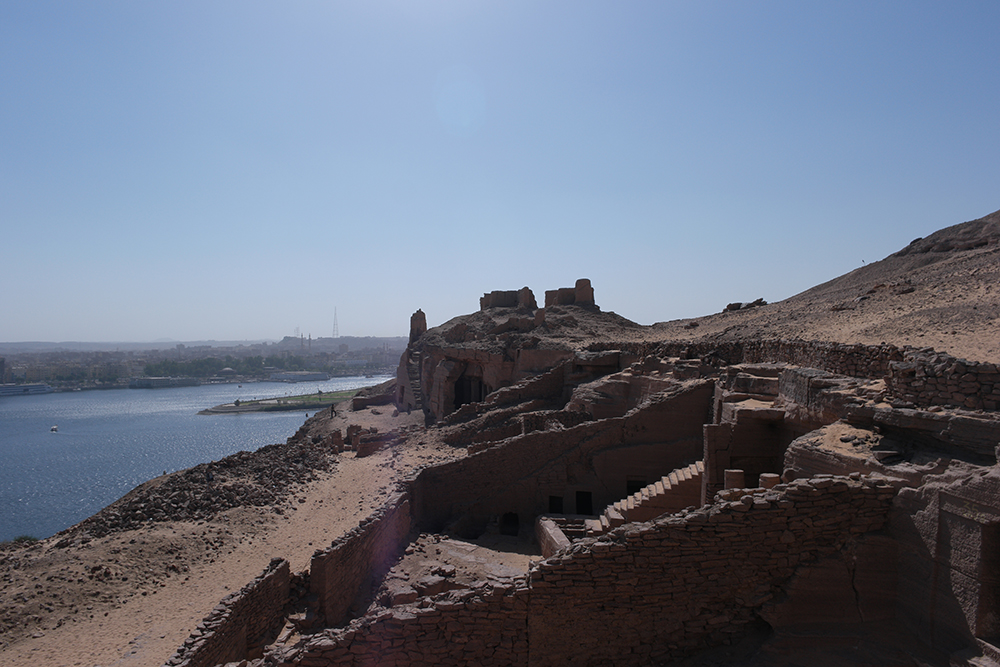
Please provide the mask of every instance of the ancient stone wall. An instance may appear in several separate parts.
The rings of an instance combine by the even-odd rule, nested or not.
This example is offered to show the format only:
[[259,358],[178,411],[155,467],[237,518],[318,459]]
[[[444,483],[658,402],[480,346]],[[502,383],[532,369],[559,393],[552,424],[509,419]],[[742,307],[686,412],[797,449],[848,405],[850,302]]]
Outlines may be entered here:
[[757,363],[780,362],[801,366],[819,368],[834,373],[851,376],[878,379],[888,375],[892,362],[904,360],[904,349],[891,345],[875,346],[814,341],[773,339],[732,342],[709,343],[674,341],[661,344],[656,351],[662,355],[689,358],[709,358],[725,365],[744,363]]
[[[534,565],[527,576],[445,594],[355,620],[348,627],[323,631],[306,642],[273,656],[281,667],[314,665],[429,664],[538,666],[574,664],[643,665],[665,663],[740,637],[759,614],[767,615],[772,599],[798,570],[842,553],[849,559],[860,536],[884,527],[895,490],[887,484],[854,476],[801,480],[764,492],[743,492],[710,506],[645,523],[627,525],[601,537],[581,541]],[[824,599],[813,596],[799,621],[809,623],[808,613],[823,613]]]
[[576,305],[585,307],[589,306],[591,307],[595,306],[594,290],[589,279],[578,279],[573,288],[561,288],[554,290],[547,290],[545,293],[545,307],[564,305]]
[[365,433],[361,433],[358,442],[356,449],[356,458],[362,458],[367,457],[384,448],[395,446],[399,442],[400,438],[399,433],[393,432],[379,433],[376,431],[371,430]]
[[319,609],[323,614],[328,625],[337,625],[344,622],[353,603],[370,589],[370,582],[385,575],[409,539],[411,520],[409,496],[405,493],[398,493],[391,497],[379,511],[362,521],[359,526],[335,540],[328,549],[317,551],[312,558],[310,568],[310,592],[317,596]]
[[886,381],[893,394],[920,406],[937,405],[961,407],[973,409],[997,410],[1000,405],[1000,371],[995,364],[966,361],[929,350],[908,350],[902,360],[892,364]]
[[[714,384],[710,381],[691,381],[658,395],[646,405],[624,416],[562,428],[559,418],[560,428],[530,432],[501,441],[470,447],[471,456],[426,470],[418,478],[414,492],[415,514],[420,525],[437,530],[447,523],[471,512],[474,521],[485,522],[489,517],[515,511],[524,525],[549,509],[549,496],[566,498],[566,512],[594,514],[598,509],[626,496],[629,473],[647,473],[653,468],[662,475],[702,457],[702,426],[709,418]],[[577,492],[590,495],[591,511],[582,511],[576,506]]]
[[518,308],[532,310],[537,309],[537,303],[531,290],[527,286],[519,290],[501,291],[494,291],[489,293],[485,293],[480,299],[480,310],[485,310],[489,308]]
[[352,398],[352,403],[351,410],[358,411],[369,407],[376,406],[387,405],[393,402],[395,387],[393,387],[392,391],[388,393],[371,396],[356,396]]
[[357,619],[345,628],[328,630],[317,634],[303,645],[289,648],[274,656],[278,667],[317,665],[332,666],[419,665],[527,666],[529,662],[527,627],[527,578],[515,579],[499,579],[462,591],[454,591],[442,599],[427,600],[427,606],[396,607],[374,616]]
[[264,646],[271,642],[280,630],[284,620],[283,610],[289,599],[290,583],[289,563],[282,559],[273,559],[261,575],[238,591],[224,598],[198,626],[196,630],[165,664],[171,667],[208,667],[235,661],[260,657]]
[[997,410],[1000,406],[1000,370],[995,364],[968,361],[926,348],[917,349],[890,345],[855,345],[815,341],[787,340],[758,340],[741,342],[705,343],[676,341],[663,343],[654,348],[647,344],[599,344],[590,347],[595,350],[614,347],[640,354],[649,353],[686,358],[710,358],[721,364],[779,362],[821,369],[837,374],[872,379],[884,379],[893,396],[923,407],[937,405],[974,409]]
[[803,481],[648,523],[628,525],[592,543],[584,543],[538,564],[531,572],[529,627],[531,665],[559,665],[585,655],[588,664],[651,664],[680,659],[693,652],[738,637],[773,594],[773,586],[787,580],[799,566],[840,550],[852,536],[883,528],[894,491],[892,487],[867,480],[831,477]]
[[525,378],[509,386],[500,388],[491,393],[481,402],[466,404],[443,419],[443,424],[454,424],[467,421],[483,413],[494,411],[501,406],[516,405],[533,400],[550,400],[554,397],[560,397],[565,383],[565,372],[569,362],[563,361],[549,371]]

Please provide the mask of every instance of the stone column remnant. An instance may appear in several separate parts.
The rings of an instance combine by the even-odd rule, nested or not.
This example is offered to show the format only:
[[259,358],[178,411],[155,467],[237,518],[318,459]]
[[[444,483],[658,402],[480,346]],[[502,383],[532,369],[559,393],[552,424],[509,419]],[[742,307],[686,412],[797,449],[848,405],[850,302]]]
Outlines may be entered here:
[[759,486],[766,489],[770,489],[777,485],[781,482],[781,476],[775,473],[761,473],[759,477]]
[[745,474],[743,469],[726,469],[724,473],[724,488],[728,489],[733,488],[745,488]]
[[411,344],[417,340],[421,335],[427,331],[426,317],[422,310],[419,309],[411,316],[410,327],[409,341]]

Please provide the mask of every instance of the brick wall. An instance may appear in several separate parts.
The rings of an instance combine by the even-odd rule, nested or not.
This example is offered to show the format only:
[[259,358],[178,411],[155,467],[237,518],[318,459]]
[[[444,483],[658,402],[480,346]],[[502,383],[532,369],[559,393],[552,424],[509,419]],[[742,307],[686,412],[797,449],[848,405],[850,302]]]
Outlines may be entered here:
[[995,364],[974,362],[958,359],[946,354],[924,349],[907,351],[902,360],[892,364],[887,379],[887,385],[893,394],[920,406],[939,405],[976,409],[997,410],[1000,405],[1000,371]]
[[528,602],[526,577],[483,582],[472,589],[452,592],[433,601],[426,598],[426,606],[408,606],[398,607],[356,620],[344,628],[328,630],[318,633],[304,644],[281,651],[272,657],[278,666],[307,665],[435,665],[528,666],[527,612]]
[[688,358],[711,358],[722,364],[777,362],[822,369],[836,374],[873,379],[884,379],[892,395],[922,407],[937,405],[974,409],[997,410],[1000,406],[1000,371],[996,364],[969,361],[927,348],[898,347],[893,345],[855,345],[815,341],[787,340],[756,340],[742,342],[708,343],[674,341],[658,344],[596,344],[587,349],[596,350],[614,347],[640,354],[655,354]]
[[371,582],[384,576],[395,561],[402,548],[408,543],[411,524],[409,494],[396,492],[378,511],[361,522],[359,526],[335,540],[328,549],[317,551],[312,558],[310,568],[310,592],[317,596],[320,609],[328,625],[337,625],[343,623],[354,601],[368,590]]
[[[533,566],[525,576],[440,595],[357,619],[345,628],[325,630],[302,645],[285,649],[271,658],[280,666],[399,664],[524,665],[537,666],[575,664],[643,665],[681,659],[698,651],[739,638],[798,569],[834,555],[864,533],[883,529],[895,491],[890,485],[856,476],[801,480],[766,491],[733,493],[713,505],[640,524],[630,524],[596,539],[583,540]],[[810,600],[821,610],[823,599]]]
[[[629,465],[646,472],[652,466],[666,473],[702,457],[702,425],[709,420],[714,382],[702,380],[679,385],[654,397],[644,406],[621,417],[579,424],[565,429],[534,431],[498,442],[478,444],[470,447],[470,456],[426,470],[418,477],[414,490],[415,520],[426,529],[439,530],[447,523],[469,513],[484,525],[490,515],[517,512],[522,525],[529,525],[536,515],[548,511],[548,496],[572,496],[577,491],[592,492],[592,508],[601,508],[625,496]],[[566,512],[576,511],[567,501]]]
[[284,620],[283,610],[289,598],[290,584],[289,563],[282,559],[273,559],[263,573],[240,590],[224,598],[203,621],[165,665],[173,667],[208,667],[229,662],[260,657],[263,647],[271,642],[280,630]]

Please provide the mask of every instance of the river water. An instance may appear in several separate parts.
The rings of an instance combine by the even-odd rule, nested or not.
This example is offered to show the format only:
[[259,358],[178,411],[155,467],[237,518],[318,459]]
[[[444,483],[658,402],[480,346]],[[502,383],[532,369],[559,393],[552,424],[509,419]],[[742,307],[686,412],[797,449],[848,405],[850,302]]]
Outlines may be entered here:
[[239,451],[252,451],[266,445],[285,442],[305,421],[306,411],[204,416],[197,411],[231,401],[353,389],[387,381],[389,376],[371,378],[353,377],[294,384],[268,382],[157,389],[125,389],[73,392],[0,398],[0,542],[24,535],[46,538],[92,515],[143,482],[163,474],[221,458]]

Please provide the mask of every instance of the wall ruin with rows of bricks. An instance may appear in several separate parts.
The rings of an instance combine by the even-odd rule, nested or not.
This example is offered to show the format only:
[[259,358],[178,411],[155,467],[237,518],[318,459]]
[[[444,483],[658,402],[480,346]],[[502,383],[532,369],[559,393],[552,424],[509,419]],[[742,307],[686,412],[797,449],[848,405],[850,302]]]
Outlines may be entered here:
[[469,665],[501,667],[530,664],[527,628],[528,601],[526,576],[515,579],[500,579],[461,591],[454,591],[436,600],[427,599],[427,606],[405,605],[357,619],[344,628],[326,630],[316,634],[301,645],[278,650],[272,657],[272,663],[284,667],[315,665],[353,665],[369,667],[396,665]]
[[946,354],[925,350],[913,350],[906,353],[903,360],[893,364],[886,383],[894,395],[922,406],[935,405],[952,406],[976,409],[997,410],[1000,405],[1000,371],[995,364],[960,360]]
[[283,611],[289,599],[291,577],[289,563],[282,559],[273,559],[263,573],[240,590],[225,597],[198,626],[196,630],[165,664],[171,667],[207,667],[260,656],[264,647],[275,638],[284,620]]
[[336,625],[344,622],[349,611],[357,596],[368,590],[371,582],[382,577],[391,567],[408,539],[411,525],[411,511],[408,493],[396,493],[388,499],[385,505],[349,532],[335,540],[329,548],[317,551],[312,557],[310,567],[310,592],[318,597],[320,609],[328,625]]
[[[431,530],[442,529],[447,522],[469,513],[476,515],[471,519],[485,521],[489,516],[515,512],[523,525],[529,524],[536,515],[548,511],[548,496],[564,496],[568,491],[592,491],[593,508],[603,507],[623,497],[626,490],[625,475],[630,464],[640,471],[648,471],[650,465],[666,473],[700,458],[702,453],[702,425],[709,419],[714,382],[705,380],[687,382],[661,394],[647,404],[623,417],[586,422],[566,429],[534,431],[495,443],[478,444],[470,449],[470,456],[426,470],[418,477],[414,491],[415,517],[421,526]],[[620,485],[608,486],[607,475],[622,477]],[[601,457],[609,458],[608,462],[594,461]]]
[[[758,615],[763,614],[795,573],[834,557],[869,532],[883,529],[895,491],[890,485],[865,478],[825,477],[798,481],[650,522],[624,526],[599,538],[583,540],[537,564],[525,576],[440,595],[365,616],[343,628],[329,629],[296,646],[282,649],[271,658],[282,667],[314,665],[452,664],[549,666],[579,663],[637,665],[681,659],[697,651],[740,638]],[[862,571],[873,563],[852,560],[852,567]],[[822,600],[811,599],[808,608],[823,608]]]
[[670,342],[660,345],[658,352],[671,356],[698,357],[711,356],[727,364],[781,362],[799,366],[819,368],[833,373],[857,377],[876,379],[888,376],[893,362],[904,360],[904,349],[889,344],[876,346],[815,341],[771,339],[724,343],[696,343]]
[[[937,405],[973,409],[997,410],[1000,406],[1000,370],[995,364],[969,361],[927,348],[898,347],[893,345],[866,345],[794,340],[758,340],[754,341],[717,343],[672,342],[658,344],[613,345],[639,355],[654,354],[687,358],[710,358],[724,364],[779,362],[822,369],[836,374],[873,379],[885,379],[887,387],[894,396],[922,407]],[[597,344],[589,349],[610,349],[611,345]]]

